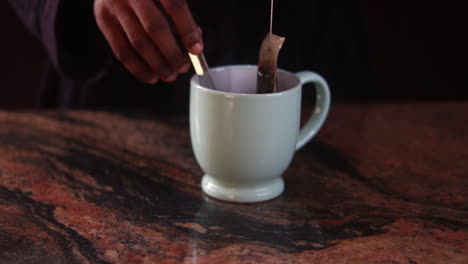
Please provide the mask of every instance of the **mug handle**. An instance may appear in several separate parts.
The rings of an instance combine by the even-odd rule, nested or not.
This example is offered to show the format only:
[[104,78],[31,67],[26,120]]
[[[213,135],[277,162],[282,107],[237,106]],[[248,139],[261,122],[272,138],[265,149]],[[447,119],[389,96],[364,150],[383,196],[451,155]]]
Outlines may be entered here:
[[326,81],[319,75],[315,73],[308,71],[303,71],[295,74],[299,79],[302,86],[307,83],[313,83],[315,87],[316,93],[316,101],[315,108],[312,114],[304,126],[300,129],[296,146],[296,151],[303,147],[308,141],[312,139],[322,126],[328,114],[330,106],[331,98],[329,87]]

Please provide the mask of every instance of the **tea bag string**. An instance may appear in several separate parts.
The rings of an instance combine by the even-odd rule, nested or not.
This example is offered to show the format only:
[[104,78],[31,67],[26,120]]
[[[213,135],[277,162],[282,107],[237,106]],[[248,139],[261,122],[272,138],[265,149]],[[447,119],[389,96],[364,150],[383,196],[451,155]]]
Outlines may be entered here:
[[270,32],[269,30],[270,35],[272,34],[273,22],[273,16],[274,4],[274,0],[271,0],[270,16]]

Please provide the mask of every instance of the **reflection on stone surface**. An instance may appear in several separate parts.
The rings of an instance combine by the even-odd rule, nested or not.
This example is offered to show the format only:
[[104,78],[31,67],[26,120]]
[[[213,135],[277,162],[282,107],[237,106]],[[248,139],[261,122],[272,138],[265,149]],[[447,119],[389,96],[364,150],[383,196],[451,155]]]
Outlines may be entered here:
[[143,263],[232,263],[243,262],[276,263],[398,262],[403,263],[467,263],[468,241],[467,159],[468,123],[464,115],[468,110],[467,104],[430,105],[335,106],[323,130],[313,142],[297,153],[285,175],[286,189],[282,196],[272,201],[256,204],[230,204],[211,199],[200,192],[199,182],[202,174],[192,154],[186,116],[157,117],[150,113],[69,112],[18,113],[0,112],[0,263]]

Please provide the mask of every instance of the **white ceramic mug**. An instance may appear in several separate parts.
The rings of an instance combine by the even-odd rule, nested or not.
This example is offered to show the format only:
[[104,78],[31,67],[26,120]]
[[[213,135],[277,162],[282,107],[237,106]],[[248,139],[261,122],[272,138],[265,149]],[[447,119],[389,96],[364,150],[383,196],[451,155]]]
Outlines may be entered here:
[[[200,83],[200,77],[195,75],[191,80],[190,107],[190,126],[192,145],[197,161],[206,174],[202,179],[202,188],[205,193],[217,199],[234,202],[258,202],[272,199],[280,195],[284,189],[284,182],[281,176],[289,165],[295,152],[308,142],[318,131],[326,119],[330,105],[330,93],[326,81],[318,74],[306,71],[295,74],[282,70],[278,70],[278,92],[269,94],[255,94],[257,70],[256,66],[241,65],[214,68],[210,71],[216,90],[205,88]],[[313,83],[317,93],[315,111],[301,130],[300,128],[301,98],[302,84]]]

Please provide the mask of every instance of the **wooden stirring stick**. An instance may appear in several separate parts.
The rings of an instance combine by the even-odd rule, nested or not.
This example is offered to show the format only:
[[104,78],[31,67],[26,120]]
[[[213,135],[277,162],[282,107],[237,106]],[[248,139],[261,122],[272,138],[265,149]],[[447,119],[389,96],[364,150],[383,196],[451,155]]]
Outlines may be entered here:
[[199,81],[201,85],[211,89],[216,90],[214,83],[210,75],[209,71],[209,67],[206,61],[204,54],[202,52],[200,55],[196,55],[189,53],[189,57],[197,75],[199,75]]

